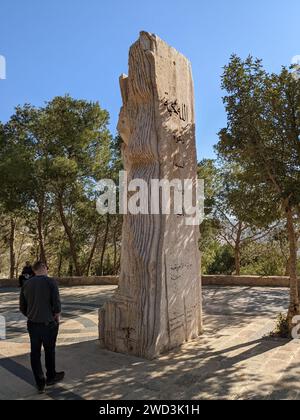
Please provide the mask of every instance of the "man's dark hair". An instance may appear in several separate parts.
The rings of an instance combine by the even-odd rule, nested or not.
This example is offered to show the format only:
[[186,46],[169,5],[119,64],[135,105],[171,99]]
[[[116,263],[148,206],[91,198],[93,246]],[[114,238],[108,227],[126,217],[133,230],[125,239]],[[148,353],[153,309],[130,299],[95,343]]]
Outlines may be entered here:
[[45,263],[41,261],[37,261],[33,266],[32,268],[34,272],[36,272],[46,267]]

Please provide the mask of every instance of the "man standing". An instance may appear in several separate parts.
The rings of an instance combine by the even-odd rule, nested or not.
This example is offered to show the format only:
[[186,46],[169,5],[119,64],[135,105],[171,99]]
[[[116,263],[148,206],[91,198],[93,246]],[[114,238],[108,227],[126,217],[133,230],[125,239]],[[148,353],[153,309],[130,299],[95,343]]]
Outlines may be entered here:
[[[48,277],[48,267],[42,262],[38,262],[33,265],[34,276],[24,283],[20,296],[20,310],[28,320],[28,331],[30,336],[31,346],[31,365],[39,393],[44,393],[46,385],[51,386],[64,380],[65,372],[56,372],[55,363],[55,352],[57,336],[58,336],[61,307],[59,292],[57,284],[55,280]],[[46,380],[43,371],[41,361],[41,351],[43,345],[45,353],[46,375]]]

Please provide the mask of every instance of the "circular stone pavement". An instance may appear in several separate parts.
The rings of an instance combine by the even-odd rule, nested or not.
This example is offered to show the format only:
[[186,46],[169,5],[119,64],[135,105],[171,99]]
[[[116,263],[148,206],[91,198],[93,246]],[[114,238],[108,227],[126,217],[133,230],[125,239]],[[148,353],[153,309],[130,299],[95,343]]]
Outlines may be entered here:
[[0,315],[5,317],[7,326],[7,339],[0,341],[0,399],[122,399],[126,400],[213,399],[300,399],[300,341],[274,340],[266,337],[274,327],[277,314],[286,310],[288,303],[288,290],[275,288],[228,287],[204,287],[203,296],[205,333],[199,339],[154,361],[147,361],[129,356],[116,354],[100,349],[98,339],[98,309],[114,294],[115,286],[61,288],[63,314],[57,350],[57,358],[58,370],[66,370],[67,374],[65,383],[50,390],[42,397],[36,395],[29,363],[29,342],[26,330],[26,321],[18,311],[18,289],[0,289]]

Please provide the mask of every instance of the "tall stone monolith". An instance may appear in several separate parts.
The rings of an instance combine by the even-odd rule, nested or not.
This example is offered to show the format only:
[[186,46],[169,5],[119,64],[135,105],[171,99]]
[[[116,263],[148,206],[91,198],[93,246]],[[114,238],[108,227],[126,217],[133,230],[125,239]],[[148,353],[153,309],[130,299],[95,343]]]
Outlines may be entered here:
[[[199,237],[199,226],[187,226],[184,214],[174,214],[167,215],[162,214],[136,215],[129,214],[124,217],[121,268],[119,287],[114,297],[100,311],[100,340],[103,347],[114,352],[130,354],[150,359],[154,358],[199,336],[202,328],[200,258],[198,245]],[[129,76],[121,76],[120,82],[123,101],[118,128],[124,142],[123,149],[124,164],[128,174],[128,180],[144,179],[149,185],[153,179],[180,180],[197,178],[197,166],[195,132],[194,89],[190,62],[186,58],[153,34],[142,32],[139,39],[130,49],[129,64]]]

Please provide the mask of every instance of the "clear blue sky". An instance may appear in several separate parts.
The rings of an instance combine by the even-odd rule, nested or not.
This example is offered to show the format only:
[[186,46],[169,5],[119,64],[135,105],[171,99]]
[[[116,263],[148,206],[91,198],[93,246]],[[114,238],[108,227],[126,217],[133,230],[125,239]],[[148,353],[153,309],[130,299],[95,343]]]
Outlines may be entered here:
[[243,57],[249,54],[263,58],[268,70],[279,71],[281,65],[289,65],[293,56],[300,54],[300,0],[153,0],[149,1],[129,0],[0,0],[0,55],[5,55],[7,62],[7,81],[0,80],[0,120],[7,121],[17,104],[31,103],[38,106],[55,96],[68,93],[77,98],[96,100],[111,113],[111,130],[115,131],[121,100],[118,84],[118,75],[127,71],[128,53],[129,46],[137,39],[140,30],[154,32],[184,54],[192,61],[195,83],[197,114],[197,141],[199,158],[213,156],[213,146],[217,141],[217,133],[226,123],[221,97],[220,82],[221,69],[228,61],[231,54],[236,53]]

